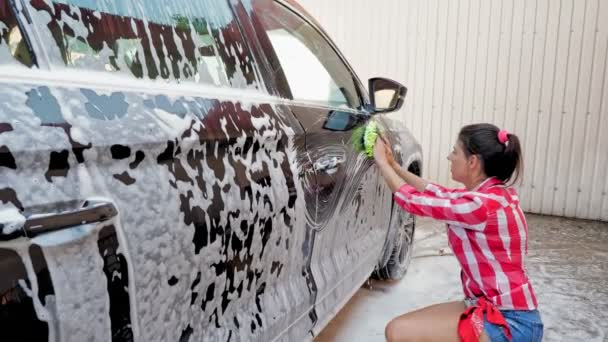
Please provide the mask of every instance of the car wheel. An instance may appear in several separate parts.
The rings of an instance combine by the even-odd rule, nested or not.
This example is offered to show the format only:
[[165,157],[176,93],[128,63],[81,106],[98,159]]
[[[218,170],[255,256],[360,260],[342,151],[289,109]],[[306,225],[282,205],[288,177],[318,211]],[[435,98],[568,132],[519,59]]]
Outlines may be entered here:
[[397,213],[397,230],[392,243],[392,250],[390,256],[386,265],[377,267],[372,276],[373,278],[381,280],[398,280],[403,278],[406,273],[410,263],[412,254],[413,239],[415,227],[415,218],[407,213]]

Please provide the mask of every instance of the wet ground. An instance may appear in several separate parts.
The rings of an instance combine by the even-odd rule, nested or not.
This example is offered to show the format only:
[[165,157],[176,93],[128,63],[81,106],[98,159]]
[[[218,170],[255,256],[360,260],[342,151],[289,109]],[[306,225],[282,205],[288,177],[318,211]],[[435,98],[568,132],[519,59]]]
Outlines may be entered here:
[[[545,341],[608,341],[608,223],[528,215],[529,241],[528,271],[539,301],[540,309],[545,325]],[[384,327],[391,318],[414,309],[441,302],[462,299],[462,292],[459,280],[459,266],[448,247],[444,224],[423,218],[419,223],[415,238],[414,257],[407,274],[403,280],[392,283],[373,281],[363,286],[314,341],[319,342],[384,341]]]

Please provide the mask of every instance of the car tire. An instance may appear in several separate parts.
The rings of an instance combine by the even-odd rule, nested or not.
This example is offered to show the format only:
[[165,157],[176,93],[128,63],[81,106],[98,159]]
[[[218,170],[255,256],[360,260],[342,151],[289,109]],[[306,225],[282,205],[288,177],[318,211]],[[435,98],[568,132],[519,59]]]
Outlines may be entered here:
[[415,228],[415,218],[410,214],[403,212],[396,212],[397,224],[393,241],[387,244],[387,248],[392,248],[388,261],[385,265],[379,265],[373,272],[372,277],[379,280],[399,280],[404,277],[410,264],[411,260],[413,245],[413,240]]

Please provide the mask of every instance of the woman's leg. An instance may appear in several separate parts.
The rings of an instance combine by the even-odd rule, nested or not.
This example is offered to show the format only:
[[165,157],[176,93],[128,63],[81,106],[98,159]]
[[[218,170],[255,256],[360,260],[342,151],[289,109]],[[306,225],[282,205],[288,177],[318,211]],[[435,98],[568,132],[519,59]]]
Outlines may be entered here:
[[[435,341],[448,342],[452,341],[457,342],[461,341],[458,335],[458,324],[460,316],[466,309],[464,302],[460,301],[456,302],[451,302],[434,305],[411,312],[400,316],[392,320],[386,327],[385,334],[388,342],[403,342],[417,341],[433,342]],[[480,341],[488,341],[484,333]]]

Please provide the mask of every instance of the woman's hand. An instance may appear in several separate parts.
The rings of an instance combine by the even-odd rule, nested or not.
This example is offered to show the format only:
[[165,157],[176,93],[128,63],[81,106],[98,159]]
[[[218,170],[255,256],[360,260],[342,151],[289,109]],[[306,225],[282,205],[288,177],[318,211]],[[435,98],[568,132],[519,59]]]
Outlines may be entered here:
[[395,161],[393,153],[391,149],[387,144],[382,137],[379,137],[376,142],[374,149],[374,157],[377,163],[384,163],[391,166],[397,165],[397,162]]
[[389,165],[390,165],[393,167],[399,166],[394,157],[394,156],[391,146],[386,143],[385,142],[385,147],[386,159]]
[[387,156],[387,148],[386,144],[383,139],[380,137],[376,140],[375,146],[374,144],[374,158],[377,164],[383,165],[387,165],[389,164],[389,160]]
[[406,182],[399,175],[395,170],[390,163],[390,160],[394,160],[391,153],[389,148],[384,140],[380,136],[377,140],[374,146],[374,158],[381,174],[387,183],[392,192],[396,191]]
[[415,187],[418,191],[422,192],[427,187],[428,183],[427,181],[407,170],[402,168],[395,160],[391,149],[382,137],[379,137],[374,146],[374,158],[383,177],[393,192],[398,190],[403,184],[409,184]]

